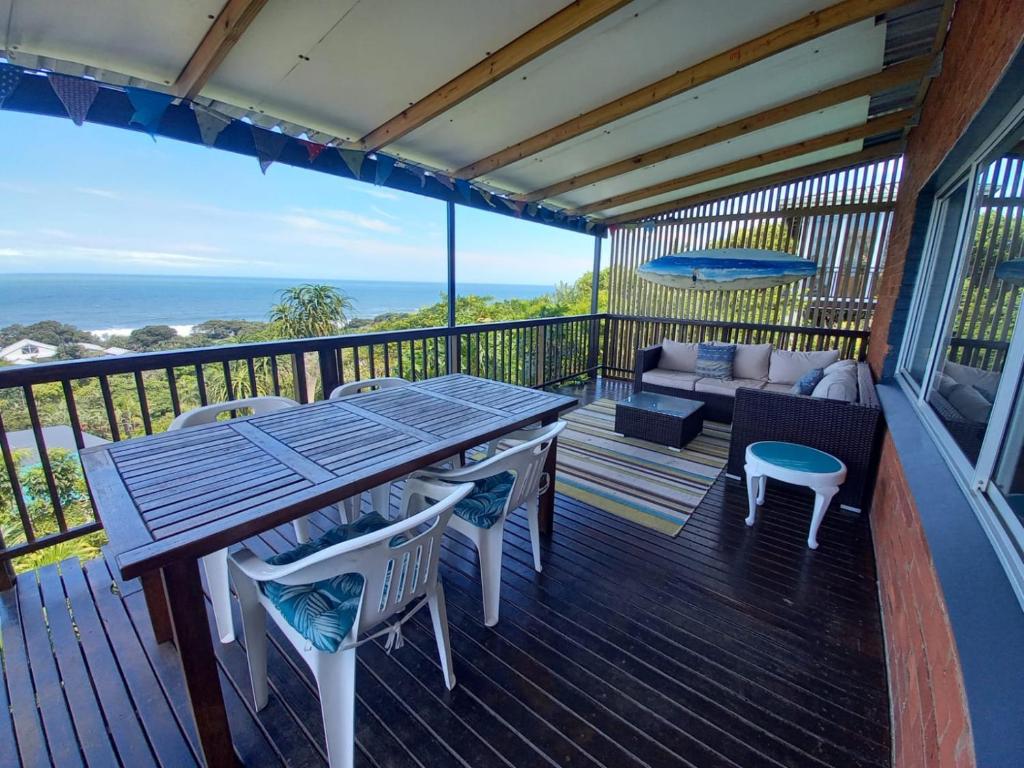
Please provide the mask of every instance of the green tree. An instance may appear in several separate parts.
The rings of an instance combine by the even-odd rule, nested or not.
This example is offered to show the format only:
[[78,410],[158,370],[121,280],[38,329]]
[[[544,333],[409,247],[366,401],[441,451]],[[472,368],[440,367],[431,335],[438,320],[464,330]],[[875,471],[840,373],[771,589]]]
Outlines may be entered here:
[[0,346],[4,346],[24,338],[56,346],[84,342],[95,342],[96,340],[92,335],[73,326],[53,320],[46,320],[27,325],[13,324],[0,329]]
[[132,331],[128,338],[128,346],[135,351],[148,351],[156,349],[173,341],[178,338],[177,332],[168,325],[149,325]]
[[336,335],[346,323],[353,304],[347,296],[331,286],[322,284],[303,284],[285,289],[279,293],[279,302],[270,310],[270,320],[286,338],[301,338]]
[[241,336],[261,332],[267,324],[256,321],[242,320],[222,320],[212,319],[194,326],[192,334],[201,339],[209,341],[222,341]]

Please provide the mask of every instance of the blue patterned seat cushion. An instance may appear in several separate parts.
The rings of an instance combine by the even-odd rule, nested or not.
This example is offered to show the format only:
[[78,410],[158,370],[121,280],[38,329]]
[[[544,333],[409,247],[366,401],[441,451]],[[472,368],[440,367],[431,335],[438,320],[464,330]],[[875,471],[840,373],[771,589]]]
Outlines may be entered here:
[[[348,573],[306,585],[286,585],[274,581],[260,582],[259,588],[292,627],[318,650],[332,653],[336,651],[354,624],[362,595],[364,580],[359,574]],[[390,523],[376,512],[363,515],[351,523],[331,529],[318,538],[267,559],[270,565],[284,565],[292,563],[332,546],[387,527]],[[397,535],[391,542],[392,547],[406,540]]]
[[733,368],[736,350],[736,345],[699,343],[695,374],[703,378],[711,378],[729,380],[733,379]]
[[504,510],[505,503],[513,488],[515,477],[513,473],[506,471],[474,482],[474,490],[454,507],[454,514],[479,528],[490,529],[501,516]]

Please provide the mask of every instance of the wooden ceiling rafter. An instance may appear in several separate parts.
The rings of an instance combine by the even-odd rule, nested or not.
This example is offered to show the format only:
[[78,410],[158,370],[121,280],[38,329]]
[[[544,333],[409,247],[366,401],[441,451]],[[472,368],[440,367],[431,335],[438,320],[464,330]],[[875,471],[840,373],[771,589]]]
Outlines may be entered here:
[[791,159],[858,140],[902,130],[915,113],[914,109],[906,109],[875,118],[865,123],[770,150],[765,151],[713,167],[590,203],[571,211],[571,215],[585,215],[622,206],[706,182]]
[[555,183],[514,198],[527,202],[538,202],[658,163],[678,157],[759,130],[861,97],[867,96],[918,81],[925,76],[932,62],[931,56],[924,55],[887,67],[880,72],[850,81],[795,100],[683,138],[659,147]]
[[634,222],[740,194],[750,193],[762,188],[794,181],[818,174],[852,167],[897,156],[902,153],[905,142],[901,139],[871,146],[859,152],[783,171],[674,200],[600,220],[601,224],[611,226]]
[[463,101],[632,2],[632,0],[577,0],[571,3],[449,81],[362,137],[357,146],[366,151],[375,151],[395,141],[454,107]]
[[262,9],[269,0],[227,0],[227,1],[171,87],[172,92],[178,97],[194,100]]
[[836,4],[812,13],[706,59],[513,145],[460,168],[454,175],[461,179],[473,179],[572,139],[769,57],[847,26],[884,13],[907,3],[910,0],[844,0]]

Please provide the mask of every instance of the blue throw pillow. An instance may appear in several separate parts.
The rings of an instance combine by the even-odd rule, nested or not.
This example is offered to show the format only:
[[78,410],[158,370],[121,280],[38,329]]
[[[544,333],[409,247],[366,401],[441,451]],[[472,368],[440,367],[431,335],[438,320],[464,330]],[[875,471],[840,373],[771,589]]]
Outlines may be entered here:
[[820,368],[814,368],[805,373],[793,386],[791,389],[792,394],[807,395],[811,395],[817,385],[824,378],[824,369]]
[[700,343],[698,347],[698,351],[695,374],[700,377],[727,380],[731,380],[733,376],[733,366],[736,349],[735,345]]

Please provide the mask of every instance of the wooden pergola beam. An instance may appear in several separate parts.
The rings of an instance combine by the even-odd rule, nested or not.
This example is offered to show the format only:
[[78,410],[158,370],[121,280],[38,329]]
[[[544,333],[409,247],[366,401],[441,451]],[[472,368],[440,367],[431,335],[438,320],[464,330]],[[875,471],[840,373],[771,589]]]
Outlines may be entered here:
[[904,146],[903,140],[896,140],[876,145],[858,152],[730,185],[705,192],[600,220],[601,224],[611,226],[640,220],[763,188],[800,179],[819,174],[896,156],[902,153]]
[[885,12],[904,4],[910,0],[844,0],[834,5],[806,16],[679,71],[545,131],[459,169],[454,175],[461,179],[475,178],[598,128],[771,56],[841,28]]
[[196,97],[251,23],[269,0],[228,0],[172,86],[173,92],[176,96],[192,100]]
[[860,78],[702,132],[564,180],[515,198],[529,203],[544,200],[695,151],[820,110],[826,109],[857,98],[882,92],[923,79],[931,64],[932,56],[925,55],[888,67],[878,73]]
[[393,142],[438,116],[522,66],[589,27],[633,0],[576,0],[470,68],[362,137],[360,144],[365,151],[373,151]]
[[575,209],[572,213],[576,215],[584,215],[625,205],[691,186],[844,144],[849,142],[895,131],[902,130],[915,113],[914,109],[907,109],[870,120],[862,124],[739,159],[734,161],[593,202]]

